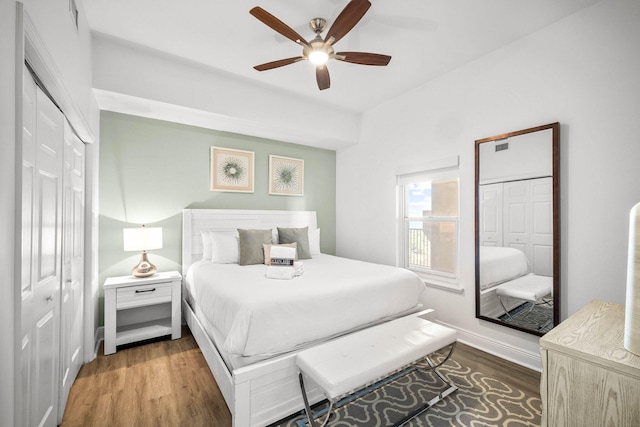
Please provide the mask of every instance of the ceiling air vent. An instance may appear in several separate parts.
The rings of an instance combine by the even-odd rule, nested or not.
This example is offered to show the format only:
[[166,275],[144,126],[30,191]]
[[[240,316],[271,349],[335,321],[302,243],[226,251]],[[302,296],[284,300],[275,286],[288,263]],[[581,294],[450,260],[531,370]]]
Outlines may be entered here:
[[505,143],[497,144],[496,143],[495,150],[497,152],[505,150],[508,150],[509,146],[509,143],[507,142],[503,142]]

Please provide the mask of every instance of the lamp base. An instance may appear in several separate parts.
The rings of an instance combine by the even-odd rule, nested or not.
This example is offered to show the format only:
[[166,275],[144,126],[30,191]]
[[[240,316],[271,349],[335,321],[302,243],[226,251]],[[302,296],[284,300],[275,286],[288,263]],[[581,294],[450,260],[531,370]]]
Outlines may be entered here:
[[146,251],[143,251],[139,262],[135,267],[132,272],[133,276],[138,277],[148,277],[154,275],[156,272],[156,266],[151,263],[148,259]]

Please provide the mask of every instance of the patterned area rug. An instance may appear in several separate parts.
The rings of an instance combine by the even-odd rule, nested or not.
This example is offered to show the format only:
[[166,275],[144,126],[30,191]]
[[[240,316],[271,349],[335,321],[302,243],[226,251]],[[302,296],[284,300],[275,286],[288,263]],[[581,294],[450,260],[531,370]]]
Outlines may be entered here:
[[[528,395],[480,372],[474,372],[454,360],[448,360],[439,371],[460,389],[404,425],[414,427],[428,426],[509,427],[539,426],[541,417],[541,402],[539,396]],[[384,427],[393,425],[431,399],[444,389],[443,383],[432,372],[412,369],[409,373],[367,393],[356,399],[348,399],[340,402],[327,426],[332,427]],[[273,427],[305,427],[306,415],[302,412],[271,426]],[[314,409],[322,422],[326,411],[326,405],[319,404]]]
[[506,323],[514,324],[526,328],[540,331],[545,333],[550,331],[553,326],[553,307],[546,304],[538,304],[527,314],[530,305],[527,303],[515,308],[510,311],[511,319],[506,314],[500,317],[500,320]]

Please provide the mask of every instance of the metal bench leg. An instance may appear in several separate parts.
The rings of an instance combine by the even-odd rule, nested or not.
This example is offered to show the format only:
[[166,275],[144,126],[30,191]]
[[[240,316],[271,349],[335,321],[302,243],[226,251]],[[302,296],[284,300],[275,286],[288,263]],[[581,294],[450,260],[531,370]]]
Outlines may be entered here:
[[500,295],[497,295],[499,302],[505,312],[506,315],[509,320],[513,320],[513,318],[510,313],[507,309]]
[[[303,376],[301,372],[299,374],[299,379],[301,391],[304,403],[305,410],[307,417],[308,422],[306,423],[311,427],[317,427],[313,417],[313,413],[310,406],[305,389],[304,384]],[[331,415],[333,407],[333,401],[330,401],[325,420],[320,427],[325,427]]]
[[456,345],[456,342],[452,343],[449,351],[446,357],[440,363],[436,364],[427,356],[425,360],[428,366],[417,364],[417,366],[421,366],[432,370],[443,383],[449,386],[449,387],[442,391],[437,395],[425,404],[412,412],[394,425],[394,427],[401,426],[425,412],[431,407],[448,396],[449,395],[458,390],[458,387],[448,380],[439,372],[438,368],[444,364],[452,355]]

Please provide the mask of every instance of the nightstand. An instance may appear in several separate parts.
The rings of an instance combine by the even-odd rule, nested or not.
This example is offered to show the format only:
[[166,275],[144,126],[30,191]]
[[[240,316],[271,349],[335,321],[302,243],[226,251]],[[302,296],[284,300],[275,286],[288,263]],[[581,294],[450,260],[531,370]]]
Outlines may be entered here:
[[158,273],[152,276],[144,278],[138,278],[133,276],[111,277],[106,280],[103,287],[105,303],[104,310],[104,355],[116,353],[116,346],[167,335],[171,335],[171,339],[181,338],[181,286],[182,276],[176,271]]
[[638,397],[640,393],[640,357],[624,349],[623,344],[625,311],[624,305],[598,301],[593,301],[540,338],[540,347],[543,369],[541,380],[542,426],[640,426],[640,408]]

